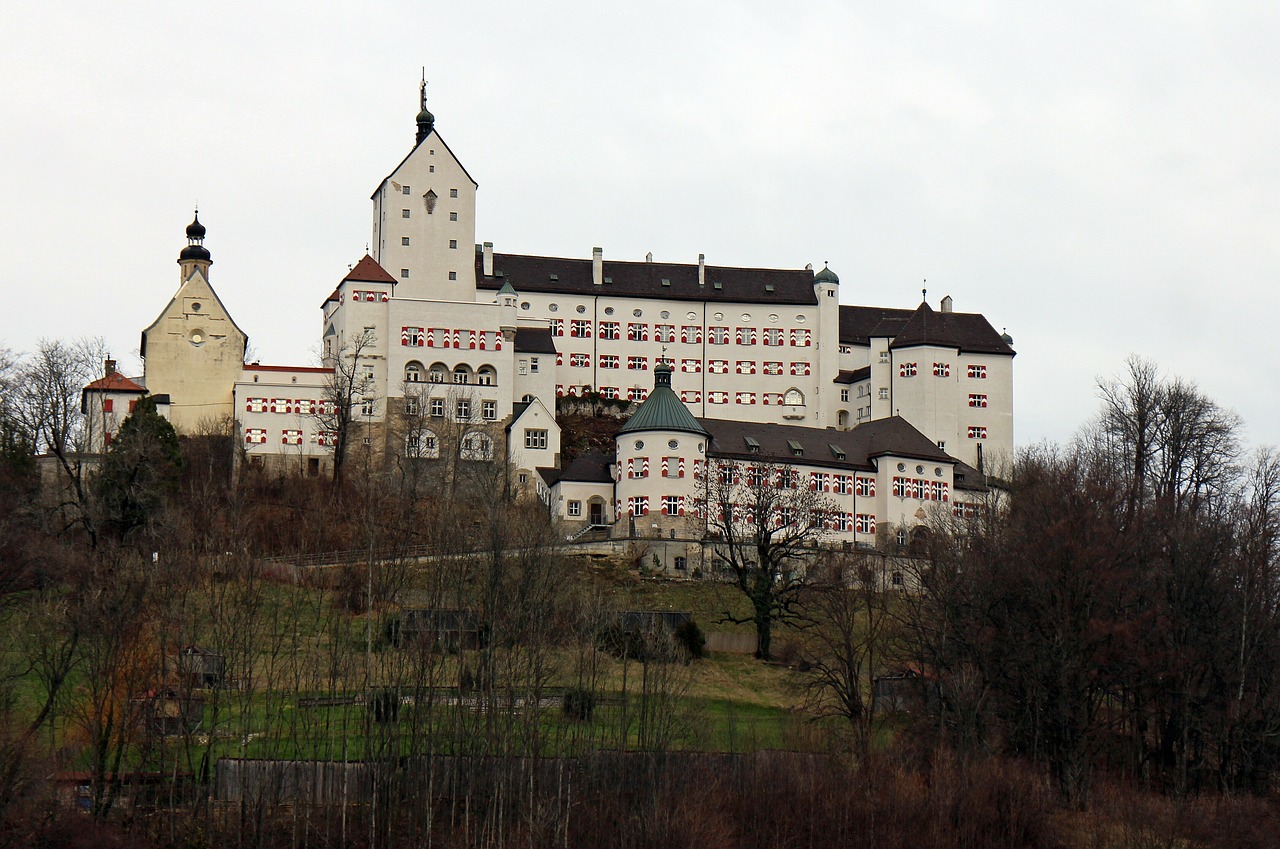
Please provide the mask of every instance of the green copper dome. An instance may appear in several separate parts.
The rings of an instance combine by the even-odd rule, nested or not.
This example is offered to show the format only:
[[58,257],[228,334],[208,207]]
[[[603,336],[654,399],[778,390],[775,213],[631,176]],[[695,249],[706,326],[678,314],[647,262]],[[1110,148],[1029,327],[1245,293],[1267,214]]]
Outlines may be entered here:
[[815,283],[824,283],[839,284],[839,277],[832,271],[824,265],[824,268],[815,275],[814,279]]
[[647,431],[671,431],[688,432],[704,436],[708,434],[671,388],[672,368],[661,364],[654,368],[654,389],[619,431],[619,435]]

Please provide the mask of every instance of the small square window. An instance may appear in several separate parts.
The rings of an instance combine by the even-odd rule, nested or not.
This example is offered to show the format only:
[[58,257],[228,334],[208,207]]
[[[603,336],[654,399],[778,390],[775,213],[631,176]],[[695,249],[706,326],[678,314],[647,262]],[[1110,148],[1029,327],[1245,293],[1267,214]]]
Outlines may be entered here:
[[402,268],[400,271],[400,276],[405,279],[409,278],[409,268]]
[[406,236],[401,238],[401,242],[402,246],[410,246],[410,238]]
[[456,212],[450,212],[450,220],[453,221],[457,221],[458,219],[458,213]]
[[402,195],[411,195],[411,190],[410,186],[406,185],[402,187]]
[[450,189],[450,197],[453,198],[457,198],[458,196],[458,189],[454,188],[455,189]]
[[577,500],[572,500],[567,503],[567,514],[571,517],[579,517],[582,513],[582,502]]
[[457,271],[449,271],[448,274],[448,279],[452,281],[457,280]]
[[449,249],[457,249],[457,240],[452,238],[449,242]]
[[407,219],[411,218],[411,210],[406,208],[402,210],[402,218]]

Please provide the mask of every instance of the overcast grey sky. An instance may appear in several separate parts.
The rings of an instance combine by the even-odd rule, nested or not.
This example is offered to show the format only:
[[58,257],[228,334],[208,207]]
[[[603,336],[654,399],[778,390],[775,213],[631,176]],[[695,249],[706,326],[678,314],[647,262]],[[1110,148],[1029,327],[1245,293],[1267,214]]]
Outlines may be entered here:
[[1280,444],[1280,381],[1269,365],[1280,353],[1280,177],[1280,7],[1273,2],[879,3],[499,2],[223,3],[189,4],[9,1],[2,9],[0,242],[4,256],[0,344],[28,351],[39,337],[103,336],[129,372],[138,373],[137,340],[178,284],[176,258],[197,198],[214,260],[212,282],[264,363],[310,363],[321,331],[319,305],[370,239],[370,193],[412,146],[419,70],[425,64],[436,127],[479,184],[477,236],[503,251],[586,257],[596,244],[612,259],[694,261],[701,251],[712,264],[796,267],[828,260],[842,280],[841,302],[913,307],[926,278],[931,303],[950,293],[959,311],[979,311],[1016,338],[1016,442],[1068,438],[1097,407],[1096,378],[1117,373],[1130,352],[1146,356],[1243,416],[1251,444]]

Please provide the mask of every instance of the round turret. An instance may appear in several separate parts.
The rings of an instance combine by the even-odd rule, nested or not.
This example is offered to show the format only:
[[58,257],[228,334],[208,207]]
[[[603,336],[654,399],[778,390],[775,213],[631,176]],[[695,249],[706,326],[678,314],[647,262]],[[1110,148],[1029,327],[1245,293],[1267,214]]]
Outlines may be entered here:
[[1007,333],[1007,328],[1004,328],[1000,336],[1001,340],[1008,346],[1012,347],[1014,341],[1012,336]]

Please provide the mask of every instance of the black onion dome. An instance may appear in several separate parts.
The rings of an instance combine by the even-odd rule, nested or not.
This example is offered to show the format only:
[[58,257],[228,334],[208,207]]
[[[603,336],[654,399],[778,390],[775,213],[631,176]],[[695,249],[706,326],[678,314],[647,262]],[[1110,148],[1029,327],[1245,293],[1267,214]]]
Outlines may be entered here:
[[194,241],[200,241],[204,239],[206,234],[206,227],[198,221],[198,211],[192,223],[188,225],[185,232],[188,239]]
[[210,251],[201,245],[195,244],[191,244],[184,248],[180,254],[180,260],[198,260],[211,261],[211,256]]

